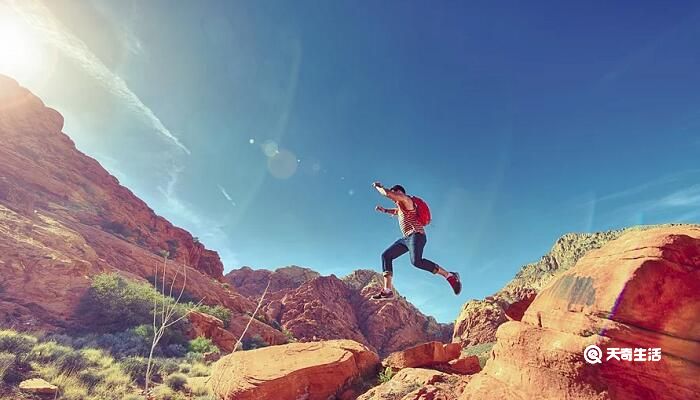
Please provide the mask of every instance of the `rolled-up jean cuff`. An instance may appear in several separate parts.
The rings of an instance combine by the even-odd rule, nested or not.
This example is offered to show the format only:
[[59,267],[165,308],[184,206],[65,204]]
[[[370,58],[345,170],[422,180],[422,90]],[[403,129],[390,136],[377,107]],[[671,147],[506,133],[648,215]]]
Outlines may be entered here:
[[384,271],[383,274],[384,277],[389,276],[393,276],[393,272],[389,271]]

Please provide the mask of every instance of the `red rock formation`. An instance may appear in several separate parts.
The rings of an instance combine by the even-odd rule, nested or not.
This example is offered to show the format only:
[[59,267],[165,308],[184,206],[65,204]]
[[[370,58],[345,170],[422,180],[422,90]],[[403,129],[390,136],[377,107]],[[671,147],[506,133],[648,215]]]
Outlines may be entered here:
[[645,226],[636,227],[597,233],[573,233],[567,234],[558,239],[550,251],[537,262],[523,266],[515,277],[499,291],[483,300],[472,300],[464,304],[460,313],[454,325],[453,340],[461,343],[464,347],[493,342],[496,338],[496,331],[500,325],[510,320],[519,321],[540,290],[552,280],[576,264],[578,260],[591,250],[597,249],[628,231],[642,230],[650,228]]
[[481,371],[478,357],[473,355],[449,361],[448,365],[449,371],[458,374],[469,375],[477,373]]
[[325,339],[351,339],[364,344],[380,354],[384,355],[432,340],[449,341],[452,329],[450,325],[439,324],[431,317],[427,317],[403,298],[388,302],[379,302],[369,299],[382,280],[376,271],[358,270],[341,279],[334,276],[324,277],[310,270],[297,267],[281,268],[273,272],[265,270],[253,270],[247,267],[228,273],[226,278],[236,290],[253,298],[259,297],[269,281],[271,282],[263,311],[269,320],[274,320],[301,341],[309,341]]
[[[187,291],[194,296],[204,298],[207,304],[221,304],[235,312],[231,329],[234,334],[241,331],[244,324],[237,319],[255,308],[252,301],[222,286],[222,264],[216,252],[206,249],[187,232],[159,216],[100,166],[98,162],[77,150],[73,142],[62,131],[63,119],[59,113],[46,107],[39,99],[10,79],[0,75],[0,205],[0,324],[28,329],[51,329],[70,326],[76,322],[74,312],[93,275],[105,272],[117,272],[129,278],[143,281],[154,274],[155,265],[162,262],[160,250],[170,250],[170,277],[181,264],[187,265]],[[250,332],[265,335],[274,343],[285,341],[282,333],[263,324],[254,324]]]
[[[473,377],[461,399],[543,398],[572,399],[687,399],[700,397],[700,302],[700,226],[685,225],[630,231],[599,249],[586,254],[573,268],[562,274],[542,290],[520,321],[507,322],[498,329],[494,355],[481,373]],[[628,361],[606,360],[609,348],[661,348],[662,355],[659,361]],[[584,362],[583,350],[590,345],[597,345],[602,349],[603,359],[599,365]]]
[[236,352],[222,358],[213,367],[210,385],[218,398],[230,400],[289,399],[326,400],[343,392],[355,380],[376,374],[379,363],[379,357],[361,344],[348,340],[336,340],[321,342],[295,343],[242,352]]
[[214,344],[223,352],[231,352],[235,348],[238,338],[230,332],[224,329],[224,323],[219,319],[210,315],[194,311],[187,315],[190,323],[187,335],[189,339],[194,339],[198,337],[205,337],[211,339]]
[[405,350],[392,353],[382,362],[383,366],[390,368],[397,371],[406,368],[432,367],[441,364],[446,364],[450,361],[457,359],[460,356],[461,346],[457,343],[444,344],[439,342],[428,342],[410,348]]

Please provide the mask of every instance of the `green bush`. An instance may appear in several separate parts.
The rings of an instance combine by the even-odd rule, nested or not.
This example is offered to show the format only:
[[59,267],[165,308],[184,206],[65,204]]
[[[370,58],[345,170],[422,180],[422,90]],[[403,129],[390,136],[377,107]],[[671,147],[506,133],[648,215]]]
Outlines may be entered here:
[[188,347],[188,351],[190,352],[203,354],[213,352],[217,353],[221,351],[218,348],[210,339],[201,336],[189,341]]
[[[101,274],[94,277],[90,288],[80,305],[81,313],[85,318],[85,325],[88,330],[99,332],[120,332],[139,325],[152,323],[154,300],[161,304],[163,297],[152,287],[146,284],[129,281],[116,274]],[[169,302],[173,300],[166,297],[165,301]]]
[[95,348],[85,348],[80,351],[84,358],[92,365],[97,366],[101,368],[108,368],[114,364],[114,359],[110,355],[106,354],[103,350]]
[[33,347],[28,356],[30,361],[34,361],[42,363],[51,363],[56,362],[60,359],[73,351],[70,347],[59,344],[53,341],[47,341],[49,342],[38,343]]
[[70,373],[76,373],[90,366],[89,362],[80,352],[75,350],[71,350],[70,352],[63,355],[55,362],[57,366],[61,372]]
[[31,351],[31,350],[37,342],[37,339],[29,335],[23,334],[10,330],[0,330],[0,352],[6,352],[18,355],[24,355]]
[[194,363],[190,369],[189,376],[194,377],[205,377],[210,375],[211,374],[210,367],[202,363]]
[[6,352],[0,352],[0,381],[4,381],[6,372],[14,366],[16,358],[16,355]]
[[166,358],[164,359],[157,359],[157,363],[159,364],[159,370],[162,375],[169,375],[180,371],[180,364],[175,360]]
[[394,371],[391,367],[387,367],[382,371],[380,371],[378,378],[379,383],[385,383],[391,380],[394,375]]
[[184,389],[187,383],[187,377],[183,374],[179,373],[175,373],[168,376],[165,380],[165,384],[173,390],[180,391]]
[[288,344],[289,343],[293,343],[297,342],[297,340],[295,336],[294,336],[292,332],[285,328],[283,328],[282,331],[282,333],[286,336]]
[[189,352],[185,355],[185,361],[191,364],[193,364],[199,362],[203,362],[205,356],[201,353]]
[[186,398],[181,394],[174,391],[167,386],[162,385],[155,388],[153,392],[153,400],[185,400]]
[[0,377],[3,382],[12,385],[16,384],[28,378],[31,371],[31,365],[26,361],[26,357],[8,352],[0,352]]
[[104,379],[104,375],[99,371],[95,369],[86,369],[78,373],[78,379],[89,388],[95,387],[102,383]]
[[[120,367],[125,373],[131,377],[131,379],[139,384],[145,384],[145,380],[148,360],[142,357],[128,357],[120,361]],[[157,362],[153,362],[151,367],[152,371],[151,377],[157,377],[159,374],[159,365]]]
[[188,363],[182,363],[180,364],[179,365],[179,372],[186,374],[190,374],[189,373],[191,369],[192,365]]

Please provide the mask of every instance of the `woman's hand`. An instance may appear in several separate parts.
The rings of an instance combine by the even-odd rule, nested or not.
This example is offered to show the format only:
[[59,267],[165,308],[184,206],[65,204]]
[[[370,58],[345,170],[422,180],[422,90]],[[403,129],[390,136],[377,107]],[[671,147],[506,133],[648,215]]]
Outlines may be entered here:
[[383,207],[379,205],[378,204],[375,208],[376,211],[382,212],[386,212],[386,209]]

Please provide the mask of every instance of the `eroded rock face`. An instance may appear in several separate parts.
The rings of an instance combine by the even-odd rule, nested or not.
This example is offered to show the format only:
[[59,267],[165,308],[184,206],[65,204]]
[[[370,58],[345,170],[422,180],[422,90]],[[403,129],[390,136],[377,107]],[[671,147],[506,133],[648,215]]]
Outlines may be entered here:
[[523,266],[516,276],[498,292],[482,300],[472,300],[464,304],[460,313],[454,324],[453,341],[460,342],[465,347],[496,341],[496,331],[501,324],[511,320],[519,321],[539,291],[556,277],[575,265],[577,261],[590,251],[597,249],[617,238],[625,232],[649,229],[649,225],[624,229],[595,233],[569,233],[558,239],[549,253],[542,257],[539,261]]
[[[492,358],[481,373],[473,377],[461,399],[537,398],[580,399],[685,399],[700,397],[700,303],[700,226],[683,225],[629,231],[599,249],[589,252],[571,269],[562,274],[543,289],[525,313],[522,321],[505,322],[498,330]],[[606,360],[609,348],[661,348],[661,360],[653,362]],[[584,362],[583,350],[593,344],[602,348],[603,360],[599,365]]]
[[[100,166],[98,162],[77,150],[69,137],[62,133],[63,119],[59,113],[46,107],[38,98],[9,78],[0,77],[0,206],[0,324],[33,330],[52,330],[70,327],[80,322],[75,311],[93,276],[105,272],[116,272],[128,278],[145,282],[148,277],[153,276],[156,265],[162,263],[161,250],[170,250],[168,277],[183,265],[187,265],[187,292],[194,296],[205,299],[205,303],[223,305],[233,310],[234,318],[230,330],[239,334],[243,325],[238,317],[254,310],[255,304],[251,300],[223,287],[222,264],[216,252],[207,249],[186,231],[173,225],[158,215]],[[286,340],[280,332],[264,324],[254,324],[250,333],[266,336],[275,344]]]
[[434,340],[449,342],[452,330],[450,325],[437,323],[434,318],[426,316],[403,298],[387,302],[370,300],[371,296],[381,284],[381,275],[373,271],[358,270],[341,279],[334,276],[322,276],[308,269],[291,266],[272,271],[245,268],[234,270],[225,276],[233,288],[255,299],[261,295],[270,280],[270,287],[266,296],[268,300],[262,310],[268,319],[276,321],[280,326],[293,334],[298,340],[305,341],[336,339],[352,339],[368,346],[382,356],[421,343]]
[[224,357],[214,364],[210,384],[216,396],[221,399],[236,400],[249,400],[268,399],[291,400],[301,399],[314,400],[325,400],[341,393],[356,380],[376,374],[379,366],[378,355],[359,343],[348,340],[334,340],[321,342],[296,343],[234,353]]
[[187,317],[190,322],[187,333],[188,339],[194,339],[198,337],[205,337],[211,339],[214,344],[223,352],[230,352],[234,350],[238,338],[230,332],[224,329],[224,322],[213,316],[196,311],[191,311]]

